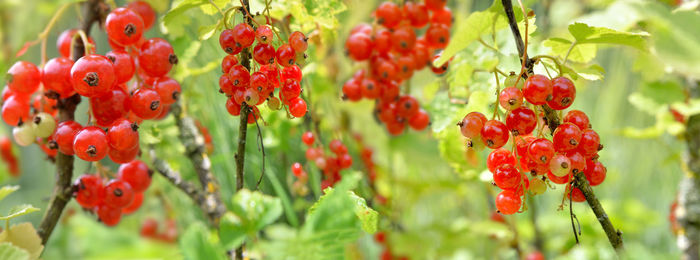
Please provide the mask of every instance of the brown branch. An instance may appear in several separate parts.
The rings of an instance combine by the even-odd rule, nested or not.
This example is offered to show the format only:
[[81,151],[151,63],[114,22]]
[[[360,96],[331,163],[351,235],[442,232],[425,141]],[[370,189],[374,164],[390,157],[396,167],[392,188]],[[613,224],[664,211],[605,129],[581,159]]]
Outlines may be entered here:
[[[72,183],[72,178],[74,165],[74,157],[59,152],[56,157],[56,165],[57,173],[55,189],[48,206],[37,231],[42,240],[42,244],[45,245],[50,237],[65,207],[70,200],[73,192]],[[81,28],[88,36],[94,22],[101,22],[109,11],[109,7],[100,0],[88,0],[84,5],[84,19]],[[81,97],[77,94],[68,98],[58,100],[59,122],[73,120],[76,107],[81,101]],[[77,60],[84,55],[84,47],[82,41],[75,41],[72,60]]]
[[180,104],[176,102],[170,107],[180,133],[179,138],[185,148],[186,155],[192,164],[202,187],[203,202],[195,200],[204,210],[212,226],[218,227],[220,219],[226,211],[226,207],[222,201],[219,190],[220,188],[218,181],[211,171],[211,162],[206,154],[205,141],[198,129],[193,119],[184,115]]
[[[580,189],[586,198],[589,205],[598,219],[612,246],[619,252],[624,249],[620,231],[615,229],[604,209],[596,197],[583,172],[574,174],[574,186]],[[527,78],[527,74],[532,73],[534,66],[534,61],[524,55],[526,46],[523,41],[514,14],[511,0],[502,0],[503,6],[520,55],[521,59],[525,56],[525,63],[528,73],[523,74],[523,78]],[[546,121],[552,133],[561,123],[554,110],[546,105],[543,105]]]

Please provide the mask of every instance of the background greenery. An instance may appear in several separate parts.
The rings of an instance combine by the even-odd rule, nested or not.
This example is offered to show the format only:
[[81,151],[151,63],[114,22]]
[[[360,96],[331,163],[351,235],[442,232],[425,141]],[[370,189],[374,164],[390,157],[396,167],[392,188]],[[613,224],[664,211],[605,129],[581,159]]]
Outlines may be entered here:
[[[296,18],[291,27],[308,33],[319,25],[320,37],[313,39],[304,73],[304,87],[314,113],[321,121],[322,137],[326,143],[336,137],[347,143],[355,160],[352,171],[363,177],[366,173],[351,133],[359,133],[373,150],[379,174],[378,191],[390,200],[389,207],[373,206],[379,213],[378,230],[387,230],[393,253],[417,259],[471,259],[516,258],[509,244],[515,233],[507,226],[488,220],[493,210],[490,181],[481,179],[487,150],[475,155],[476,164],[468,164],[462,153],[464,141],[452,125],[470,109],[487,106],[496,87],[490,75],[468,74],[469,67],[482,68],[494,62],[503,70],[520,70],[512,37],[506,27],[496,33],[496,43],[503,53],[495,54],[476,42],[459,51],[447,75],[438,79],[427,70],[414,75],[412,91],[432,115],[433,129],[391,137],[372,117],[373,102],[346,103],[340,99],[340,87],[357,67],[343,53],[343,43],[353,25],[370,21],[369,15],[379,1],[357,0],[292,1],[274,0],[273,17],[290,13]],[[605,146],[599,158],[608,168],[607,180],[595,189],[614,225],[622,230],[629,258],[638,259],[678,258],[679,254],[667,218],[682,175],[680,164],[684,143],[674,135],[683,130],[671,121],[666,105],[680,100],[673,94],[683,87],[682,76],[698,75],[700,47],[697,31],[688,31],[697,19],[697,9],[684,16],[670,13],[671,5],[655,1],[549,0],[523,2],[535,11],[537,30],[531,34],[529,53],[542,54],[550,52],[541,41],[550,37],[571,38],[566,27],[576,21],[623,31],[647,31],[651,51],[610,45],[596,45],[580,50],[605,70],[603,80],[576,80],[578,95],[572,108],[586,111]],[[43,254],[44,259],[89,259],[130,258],[195,259],[207,247],[216,248],[218,237],[206,228],[206,221],[191,200],[157,175],[141,209],[114,228],[105,227],[72,202]],[[254,240],[251,255],[291,253],[291,247],[332,258],[377,259],[381,248],[366,231],[350,228],[352,235],[328,237],[321,233],[322,227],[357,227],[356,220],[309,227],[307,210],[321,195],[316,184],[304,198],[290,192],[293,179],[289,167],[294,161],[305,162],[300,135],[309,128],[303,119],[288,120],[283,113],[262,109],[266,123],[262,130],[267,157],[267,170],[260,189],[263,193],[280,198],[283,211],[279,219]],[[187,113],[207,126],[213,138],[212,169],[222,185],[222,194],[230,209],[235,188],[234,159],[238,119],[227,115],[224,96],[218,93],[219,62],[224,55],[218,44],[218,32],[205,41],[198,38],[221,16],[205,8],[195,8],[146,34],[168,38],[181,60],[172,75],[181,81]],[[581,247],[575,247],[568,210],[558,210],[564,188],[560,186],[534,198],[527,212],[507,218],[516,222],[518,242],[525,253],[533,251],[534,234],[530,215],[535,212],[548,258],[567,259],[614,258],[614,253],[587,204],[575,204],[574,210],[582,224]],[[15,61],[14,54],[25,42],[35,39],[58,7],[68,1],[6,0],[0,1],[1,72]],[[27,202],[43,210],[12,221],[38,223],[47,204],[55,178],[51,164],[36,146],[18,149],[23,175],[13,179],[0,167],[2,184],[18,184],[22,188],[0,203],[0,212],[6,212],[14,205]],[[189,179],[195,176],[182,151],[172,117],[160,122],[148,123],[141,128],[142,144],[155,144],[158,154]],[[140,238],[137,230],[145,217],[175,218],[181,236],[178,244],[168,244]],[[261,158],[254,128],[249,128],[245,186],[253,188],[260,174]],[[492,1],[448,1],[456,19],[453,34],[473,11],[487,10]],[[77,8],[71,8],[59,21],[49,39],[48,57],[58,55],[53,44],[60,31],[77,26]],[[372,197],[366,181],[348,177],[345,185],[372,202]],[[466,108],[449,104],[446,89],[461,97],[473,96]],[[160,17],[181,1],[151,0]],[[108,51],[105,33],[93,28],[98,54]],[[336,211],[320,212],[316,218],[335,218],[352,209],[342,207]],[[21,59],[39,63],[39,47],[33,47]],[[85,122],[87,100],[83,100],[76,115]],[[76,162],[76,175],[91,170],[85,162]],[[314,184],[320,173],[307,163]],[[0,131],[7,136],[12,130],[4,124]],[[260,1],[253,1],[253,10],[262,10]],[[686,48],[677,48],[681,38]],[[323,242],[336,246],[317,247]],[[214,1],[223,6],[229,1]]]

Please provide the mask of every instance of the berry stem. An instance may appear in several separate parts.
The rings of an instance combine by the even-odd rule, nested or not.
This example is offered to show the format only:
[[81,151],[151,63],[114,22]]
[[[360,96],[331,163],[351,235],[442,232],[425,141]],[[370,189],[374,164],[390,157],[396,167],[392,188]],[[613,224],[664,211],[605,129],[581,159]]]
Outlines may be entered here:
[[[72,197],[73,190],[71,181],[72,181],[74,157],[59,152],[56,157],[56,163],[57,175],[55,188],[45,214],[42,219],[38,227],[37,231],[42,240],[42,244],[45,245],[50,237],[65,207]],[[106,16],[108,9],[102,0],[89,0],[84,3],[85,20],[84,18],[81,28],[87,36],[93,24],[100,21]],[[59,122],[73,120],[76,107],[80,101],[80,96],[77,94],[68,98],[58,100]],[[77,60],[85,54],[84,42],[80,42],[74,46],[72,60]]]
[[[616,230],[610,221],[604,209],[596,197],[584,174],[580,172],[574,175],[574,186],[580,189],[584,195],[589,205],[598,219],[610,242],[619,254],[623,249],[623,244],[620,231]],[[526,50],[526,42],[523,41],[514,14],[511,0],[501,0],[518,50],[524,65],[524,69],[528,71],[532,71],[534,64],[534,60],[528,58]],[[555,130],[561,122],[555,111],[547,105],[541,105],[544,111],[547,124],[551,132]],[[521,3],[526,21],[526,31],[528,27],[527,16]],[[527,79],[527,74],[520,74],[523,79]],[[527,30],[526,32],[526,41],[527,41]]]
[[190,182],[183,180],[180,174],[172,169],[169,164],[156,156],[155,150],[151,146],[149,153],[153,163],[153,166],[157,172],[186,194],[205,212],[208,210],[205,206],[206,199],[202,192],[198,190],[196,186]]

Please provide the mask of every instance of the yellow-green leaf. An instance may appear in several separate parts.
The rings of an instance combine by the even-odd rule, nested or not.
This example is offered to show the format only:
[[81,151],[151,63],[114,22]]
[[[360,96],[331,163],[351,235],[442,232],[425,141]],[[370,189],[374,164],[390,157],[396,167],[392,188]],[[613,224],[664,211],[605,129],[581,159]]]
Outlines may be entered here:
[[636,49],[644,51],[647,49],[645,37],[650,35],[647,33],[639,33],[623,32],[603,27],[595,27],[582,23],[574,23],[567,28],[571,34],[576,40],[577,44],[593,43],[594,44],[609,44],[624,45],[636,48]]
[[27,251],[21,248],[15,246],[8,242],[2,242],[4,243],[0,243],[0,259],[9,260],[29,260],[30,255]]
[[38,211],[40,209],[33,207],[34,206],[27,204],[23,204],[25,205],[21,205],[15,206],[11,209],[9,214],[5,216],[0,217],[0,220],[7,220],[24,215],[34,212]]
[[29,253],[30,259],[38,259],[42,252],[44,247],[41,243],[41,239],[32,225],[28,222],[24,222],[16,225],[11,226],[9,229],[3,231],[0,235],[0,242],[8,242],[17,247],[21,248],[25,250]]
[[7,185],[0,188],[0,200],[4,199],[7,196],[20,188],[20,186],[16,185]]
[[[576,44],[571,50],[567,59],[576,62],[587,63],[594,59],[596,55],[597,49],[596,45],[590,44]],[[551,38],[544,41],[543,45],[550,48],[550,54],[562,57],[565,57],[570,47],[571,49],[572,42],[568,40],[561,38]]]

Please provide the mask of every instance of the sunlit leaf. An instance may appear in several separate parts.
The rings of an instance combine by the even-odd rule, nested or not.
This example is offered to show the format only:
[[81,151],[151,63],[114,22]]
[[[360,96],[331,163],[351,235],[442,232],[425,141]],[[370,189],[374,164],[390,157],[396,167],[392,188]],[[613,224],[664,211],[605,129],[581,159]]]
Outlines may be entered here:
[[567,51],[569,54],[568,59],[575,62],[587,63],[594,59],[596,55],[597,49],[596,45],[590,44],[578,44],[573,47],[569,53],[570,47],[571,49],[572,42],[568,40],[561,38],[551,38],[544,41],[543,45],[550,48],[552,55],[560,56],[562,58],[566,57]]
[[7,185],[0,188],[0,200],[4,199],[6,197],[10,194],[16,191],[21,187],[17,185]]
[[21,205],[15,206],[11,209],[9,214],[5,216],[0,217],[0,220],[7,220],[24,215],[34,212],[39,211],[39,209],[32,206],[33,205],[23,204],[25,205]]
[[190,260],[203,259],[222,260],[227,259],[225,255],[225,251],[218,242],[205,225],[199,222],[196,222],[191,225],[189,225],[184,233],[179,240],[180,247],[184,256],[184,258]]
[[582,23],[574,23],[568,27],[570,34],[576,39],[577,44],[593,43],[598,44],[609,44],[624,45],[633,47],[639,50],[645,51],[647,47],[645,37],[650,35],[647,33],[640,33],[622,32],[607,28],[601,27],[595,27]]
[[9,229],[3,231],[0,235],[0,242],[8,242],[17,247],[21,248],[25,250],[29,253],[31,259],[38,259],[42,252],[44,247],[41,243],[41,239],[31,223],[26,222],[11,226]]
[[2,242],[4,243],[0,243],[0,259],[11,260],[29,260],[30,255],[27,251],[21,248],[15,246],[8,242]]

